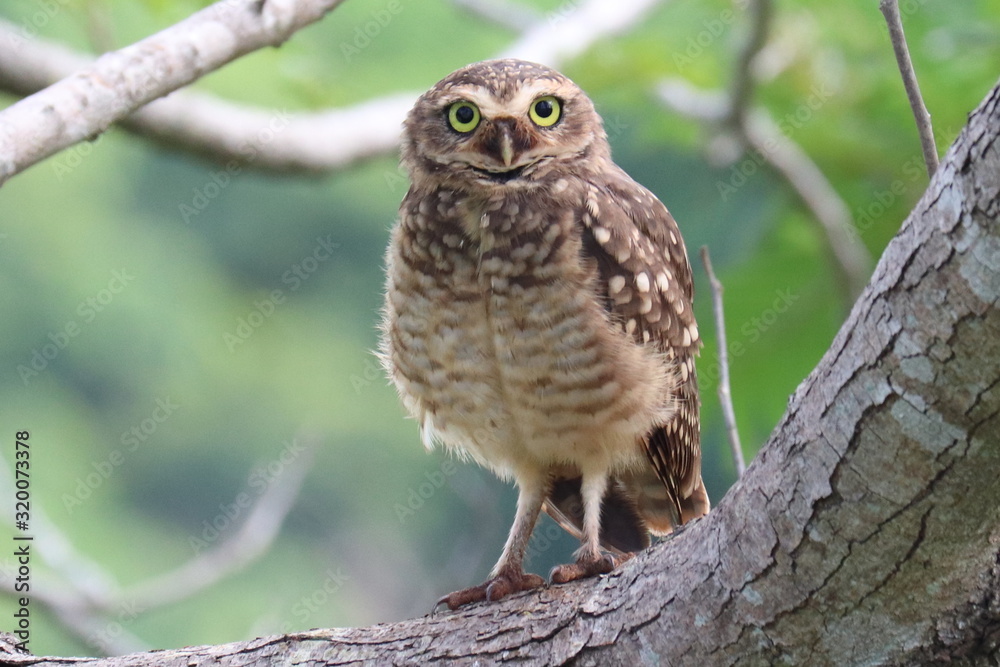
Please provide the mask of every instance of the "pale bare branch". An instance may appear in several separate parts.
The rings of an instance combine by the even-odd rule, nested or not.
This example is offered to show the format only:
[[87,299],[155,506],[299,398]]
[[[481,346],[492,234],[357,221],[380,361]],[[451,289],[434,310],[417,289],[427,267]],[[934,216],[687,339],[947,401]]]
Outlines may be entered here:
[[[301,0],[297,2],[260,2],[256,0],[223,0],[152,36],[117,51],[103,55],[91,65],[0,112],[0,182],[51,155],[82,140],[95,137],[136,109],[185,85],[245,54],[263,47],[280,45],[299,29],[316,21],[344,0]],[[18,48],[28,41],[15,33]]]

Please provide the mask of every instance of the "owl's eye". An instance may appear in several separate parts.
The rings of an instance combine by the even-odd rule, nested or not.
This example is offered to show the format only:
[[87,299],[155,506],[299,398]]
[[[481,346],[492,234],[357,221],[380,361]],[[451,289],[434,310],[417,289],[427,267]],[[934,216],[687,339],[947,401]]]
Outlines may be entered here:
[[561,115],[561,105],[558,99],[552,96],[543,96],[533,102],[529,111],[529,115],[532,121],[539,126],[544,127],[549,127],[555,124],[559,119]]
[[460,101],[452,104],[449,109],[448,116],[450,126],[455,130],[461,133],[467,133],[472,131],[478,126],[480,119],[480,113],[478,108],[470,102],[464,101]]

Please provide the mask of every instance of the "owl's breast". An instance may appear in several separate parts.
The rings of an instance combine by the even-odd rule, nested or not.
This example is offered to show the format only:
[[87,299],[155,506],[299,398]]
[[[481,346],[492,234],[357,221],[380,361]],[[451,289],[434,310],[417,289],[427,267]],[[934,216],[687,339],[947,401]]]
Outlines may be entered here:
[[515,221],[485,217],[477,238],[470,238],[460,219],[453,224],[415,225],[404,216],[391,244],[383,351],[392,376],[408,408],[430,435],[505,474],[524,464],[629,465],[642,456],[638,441],[653,425],[670,417],[673,407],[673,376],[655,349],[635,344],[608,315],[595,288],[596,268],[585,260],[568,211],[564,217],[509,232]]

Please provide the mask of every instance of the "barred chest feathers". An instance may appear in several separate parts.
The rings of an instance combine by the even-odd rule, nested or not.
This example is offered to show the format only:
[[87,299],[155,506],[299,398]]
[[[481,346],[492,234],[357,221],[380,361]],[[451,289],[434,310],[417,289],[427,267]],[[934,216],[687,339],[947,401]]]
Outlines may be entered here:
[[636,345],[603,306],[597,290],[598,270],[595,261],[584,259],[579,211],[555,195],[549,204],[524,210],[517,190],[478,200],[444,188],[421,192],[414,188],[405,199],[387,258],[389,284],[382,351],[393,380],[409,412],[420,422],[426,447],[438,441],[507,477],[526,466],[565,465],[577,470],[604,467],[625,471],[645,462],[642,439],[655,424],[666,423],[673,416],[676,375],[653,346]]

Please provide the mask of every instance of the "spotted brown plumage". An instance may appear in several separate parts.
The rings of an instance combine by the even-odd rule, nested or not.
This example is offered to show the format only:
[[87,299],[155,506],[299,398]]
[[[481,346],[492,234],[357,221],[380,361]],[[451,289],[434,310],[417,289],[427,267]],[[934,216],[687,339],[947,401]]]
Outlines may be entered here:
[[697,389],[693,359],[701,343],[691,306],[692,277],[680,231],[664,205],[612,162],[603,126],[589,98],[570,80],[544,66],[511,59],[473,64],[446,77],[418,100],[405,123],[402,161],[412,179],[387,251],[387,290],[382,339],[382,359],[408,411],[418,420],[426,447],[437,443],[518,483],[518,510],[502,555],[487,582],[442,598],[451,607],[539,586],[542,578],[524,573],[522,561],[529,536],[542,508],[583,541],[575,562],[555,569],[551,579],[557,583],[608,571],[629,554],[649,544],[649,533],[662,534],[709,509],[701,478]]

